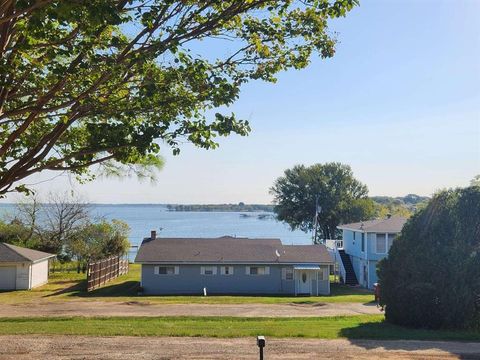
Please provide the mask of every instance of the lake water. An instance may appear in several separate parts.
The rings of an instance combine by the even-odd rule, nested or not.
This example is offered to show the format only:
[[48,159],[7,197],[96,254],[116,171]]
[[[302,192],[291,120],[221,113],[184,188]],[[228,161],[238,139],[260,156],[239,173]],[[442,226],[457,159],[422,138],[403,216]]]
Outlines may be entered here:
[[[168,211],[164,205],[105,205],[91,205],[92,216],[102,217],[108,220],[117,219],[125,221],[131,228],[129,240],[133,246],[139,246],[144,237],[150,237],[150,230],[157,230],[157,237],[219,237],[224,235],[241,237],[272,238],[280,238],[284,244],[310,244],[312,235],[299,231],[290,231],[289,227],[283,223],[276,221],[271,214],[258,212],[247,213],[233,212],[180,212]],[[14,211],[13,205],[7,204],[0,204],[0,217]],[[133,261],[137,249],[133,247],[128,257]]]

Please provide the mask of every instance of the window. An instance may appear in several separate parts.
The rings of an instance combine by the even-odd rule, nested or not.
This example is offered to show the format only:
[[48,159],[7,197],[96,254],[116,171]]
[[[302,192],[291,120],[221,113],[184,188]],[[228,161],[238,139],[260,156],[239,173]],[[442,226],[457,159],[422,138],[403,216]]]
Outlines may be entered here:
[[387,234],[388,238],[388,250],[389,252],[394,240],[396,239],[397,235],[398,234]]
[[268,275],[269,273],[269,267],[267,266],[247,266],[246,269],[246,274],[249,275]]
[[355,230],[353,233],[353,244],[355,244],[356,234]]
[[385,254],[387,251],[386,238],[386,234],[376,234],[376,253],[381,254]]
[[329,270],[323,267],[322,266],[318,272],[318,280],[321,281],[325,280],[325,272],[326,272]]
[[303,272],[301,278],[302,282],[305,283],[307,282],[307,273],[305,272]]
[[233,275],[234,270],[233,267],[234,266],[222,266],[221,269],[221,275]]
[[217,273],[217,267],[215,266],[201,266],[201,275],[205,275],[209,276],[216,275]]
[[283,268],[282,271],[282,279],[285,280],[293,280],[293,269],[291,268]]
[[361,251],[364,252],[365,250],[365,233],[362,233],[361,236]]
[[176,275],[179,273],[179,269],[178,266],[155,266],[154,269],[154,274],[159,275]]

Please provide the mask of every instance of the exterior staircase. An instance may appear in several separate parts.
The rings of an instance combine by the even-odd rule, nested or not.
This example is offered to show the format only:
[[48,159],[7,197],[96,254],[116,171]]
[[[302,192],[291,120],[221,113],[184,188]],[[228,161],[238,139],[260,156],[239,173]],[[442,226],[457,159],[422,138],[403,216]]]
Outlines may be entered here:
[[346,276],[344,280],[345,284],[352,286],[356,286],[359,284],[352,265],[350,258],[345,252],[342,248],[341,250],[337,250],[340,255],[345,271]]

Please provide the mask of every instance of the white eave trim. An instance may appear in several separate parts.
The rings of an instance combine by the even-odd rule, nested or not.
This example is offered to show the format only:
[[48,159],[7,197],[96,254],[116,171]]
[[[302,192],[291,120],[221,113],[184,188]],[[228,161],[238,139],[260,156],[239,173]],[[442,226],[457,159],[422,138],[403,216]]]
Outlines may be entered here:
[[182,265],[281,265],[292,266],[299,265],[297,266],[308,265],[312,265],[316,266],[323,265],[331,265],[335,262],[332,261],[326,262],[307,262],[303,263],[299,262],[266,262],[250,261],[252,262],[244,261],[239,262],[231,261],[224,261],[222,262],[218,261],[214,262],[210,261],[206,261],[204,262],[200,261],[194,262],[173,260],[175,261],[135,261],[136,264],[169,264],[173,265],[177,264]]
[[375,233],[386,234],[384,233],[393,234],[397,234],[401,232],[401,230],[397,231],[372,230],[367,228],[363,230],[350,228],[343,226],[337,226],[337,229],[343,230],[347,230],[356,232],[365,233]]
[[343,230],[347,230],[357,232],[361,232],[365,233],[368,232],[368,229],[366,230],[355,229],[343,226],[337,226],[337,229]]
[[30,260],[31,263],[34,264],[40,262],[56,257],[56,255],[51,255],[46,257],[33,261]]

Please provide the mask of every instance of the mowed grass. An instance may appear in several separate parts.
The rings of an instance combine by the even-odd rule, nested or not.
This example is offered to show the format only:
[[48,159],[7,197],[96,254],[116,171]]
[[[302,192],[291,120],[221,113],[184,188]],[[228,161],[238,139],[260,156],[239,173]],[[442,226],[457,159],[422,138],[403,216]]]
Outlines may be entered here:
[[191,303],[208,304],[237,304],[254,303],[271,304],[302,303],[345,303],[349,302],[366,303],[373,301],[373,293],[367,290],[336,284],[331,284],[331,296],[298,297],[286,296],[209,296],[205,297],[200,295],[196,296],[142,296],[137,294],[140,276],[140,265],[131,263],[129,273],[114,280],[102,287],[89,293],[86,292],[86,275],[73,272],[55,272],[50,275],[49,284],[27,291],[0,292],[0,303],[25,303],[41,301],[65,301],[72,300],[99,301],[120,301],[124,302],[131,301],[165,304],[187,304]]
[[446,340],[480,341],[480,333],[464,331],[448,331],[414,330],[388,324],[383,321],[383,316],[348,316],[321,318],[253,318],[215,317],[118,317],[92,318],[77,317],[65,318],[8,318],[0,319],[0,334],[28,334],[110,336],[170,336],[215,337],[227,338],[236,337],[250,337],[260,335],[271,337],[295,337],[333,339],[339,338],[362,339],[385,339]]

